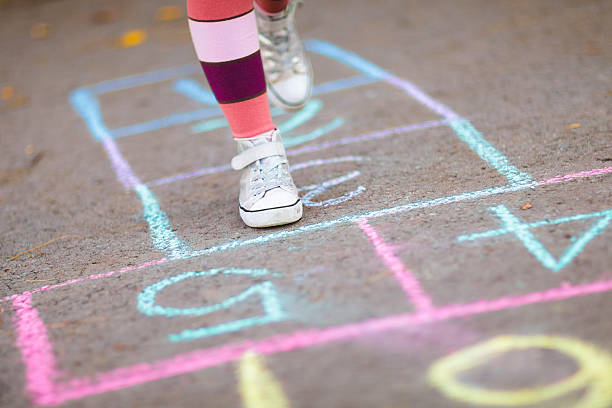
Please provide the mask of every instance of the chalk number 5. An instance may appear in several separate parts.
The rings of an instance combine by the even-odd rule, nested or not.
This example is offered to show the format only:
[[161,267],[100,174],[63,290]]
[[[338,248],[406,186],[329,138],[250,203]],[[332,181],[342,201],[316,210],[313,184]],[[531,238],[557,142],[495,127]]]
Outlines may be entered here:
[[249,275],[255,277],[267,275],[268,271],[264,269],[241,269],[221,268],[199,272],[186,272],[163,279],[145,288],[138,296],[137,306],[139,311],[148,316],[163,316],[167,317],[190,316],[201,316],[229,308],[254,296],[259,296],[264,310],[263,315],[240,319],[211,326],[207,326],[194,329],[188,329],[169,335],[168,340],[174,342],[187,341],[220,334],[239,331],[250,327],[257,326],[279,321],[287,318],[282,310],[276,290],[272,282],[266,281],[253,285],[237,295],[229,297],[218,303],[204,306],[180,308],[156,304],[156,295],[165,288],[177,283],[188,279],[203,278],[220,274]]

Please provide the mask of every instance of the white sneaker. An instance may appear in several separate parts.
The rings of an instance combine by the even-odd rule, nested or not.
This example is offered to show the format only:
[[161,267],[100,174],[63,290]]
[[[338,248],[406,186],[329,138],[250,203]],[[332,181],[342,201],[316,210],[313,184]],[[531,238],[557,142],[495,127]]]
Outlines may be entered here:
[[240,181],[239,210],[241,218],[248,226],[258,228],[282,225],[298,221],[302,216],[303,209],[301,201],[289,171],[289,166],[279,130],[275,129],[255,137],[240,139],[236,139],[238,146],[238,154],[231,161],[232,168],[236,170],[244,169]]
[[311,96],[313,77],[312,68],[295,28],[294,19],[298,0],[292,0],[283,12],[275,15],[267,15],[255,6],[261,51],[261,55],[268,87],[268,97],[275,105],[286,110],[294,110],[299,109],[307,103]]

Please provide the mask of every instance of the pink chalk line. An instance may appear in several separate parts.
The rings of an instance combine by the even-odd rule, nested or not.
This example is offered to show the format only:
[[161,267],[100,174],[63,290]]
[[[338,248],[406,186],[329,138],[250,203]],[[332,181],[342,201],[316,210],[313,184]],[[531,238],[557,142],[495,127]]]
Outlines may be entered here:
[[[14,322],[17,333],[17,345],[20,349],[26,370],[26,389],[35,403],[42,405],[55,405],[71,400],[173,376],[222,364],[239,359],[245,350],[254,350],[262,354],[271,354],[299,349],[335,341],[349,340],[357,337],[415,325],[518,307],[530,304],[558,300],[612,290],[612,281],[603,281],[577,286],[564,285],[560,287],[516,297],[505,297],[490,301],[486,300],[437,308],[426,308],[414,314],[403,314],[325,329],[299,331],[292,333],[273,336],[260,341],[249,341],[212,348],[193,351],[149,364],[145,363],[116,369],[90,377],[78,378],[66,381],[57,381],[59,374],[56,370],[55,359],[45,326],[32,302],[32,294],[89,280],[102,278],[168,262],[166,257],[139,265],[46,286],[2,299],[3,301],[12,300],[15,311]],[[604,168],[561,176],[532,184],[537,186],[608,173],[612,172],[612,168]],[[379,255],[387,263],[395,258],[392,252],[382,251]],[[397,271],[403,271],[401,278],[411,277],[403,268],[397,269],[397,263],[392,262]]]
[[562,182],[577,178],[582,178],[591,176],[604,174],[612,172],[612,167],[598,169],[587,171],[555,177],[547,180],[541,181],[536,183],[536,187],[537,186]]
[[15,297],[13,303],[15,313],[13,320],[17,334],[17,346],[20,350],[25,367],[26,383],[25,388],[34,401],[46,398],[49,395],[53,395],[57,376],[56,366],[52,346],[47,335],[46,327],[36,308],[32,307],[32,294],[23,294]]
[[417,310],[418,311],[424,311],[431,310],[433,307],[431,299],[424,291],[416,277],[408,270],[404,266],[402,262],[394,253],[393,249],[387,244],[373,227],[369,225],[367,219],[363,219],[357,223],[369,240],[373,245],[376,253],[393,273],[396,279]]
[[211,367],[238,360],[245,351],[249,350],[268,355],[300,349],[332,342],[345,341],[361,336],[451,319],[518,307],[531,304],[565,299],[585,295],[612,291],[612,280],[575,286],[565,285],[544,291],[492,300],[480,300],[472,303],[451,305],[410,314],[403,314],[368,320],[362,322],[321,329],[302,330],[287,334],[275,335],[259,341],[248,341],[193,351],[150,363],[145,363],[116,369],[89,377],[77,378],[66,381],[53,381],[58,377],[52,350],[45,327],[36,309],[31,306],[31,294],[17,296],[12,303],[15,311],[15,324],[18,334],[18,343],[26,369],[26,389],[35,403],[41,405],[54,405],[91,395],[103,393]]
[[0,301],[8,301],[24,295],[31,295],[39,292],[46,291],[58,288],[89,280],[92,280],[109,277],[116,274],[122,274],[128,272],[145,268],[151,266],[162,264],[168,262],[168,258],[161,258],[161,259],[150,261],[137,266],[126,267],[119,270],[96,274],[81,278],[69,280],[58,284],[48,285],[18,294],[9,296]]
[[[113,275],[118,273],[122,273],[140,269],[150,266],[167,262],[169,260],[164,258],[152,261],[139,266],[132,267],[128,267],[118,271],[113,271],[105,273],[93,275],[84,278],[80,278],[53,285],[49,285],[29,291],[23,292],[22,294],[30,293],[31,294],[77,283],[92,279],[98,279]],[[537,182],[523,186],[525,188],[563,182],[578,178],[582,178],[604,174],[612,173],[612,167],[603,168],[560,176],[546,180]],[[1,298],[0,302],[9,301],[20,295],[16,294]]]

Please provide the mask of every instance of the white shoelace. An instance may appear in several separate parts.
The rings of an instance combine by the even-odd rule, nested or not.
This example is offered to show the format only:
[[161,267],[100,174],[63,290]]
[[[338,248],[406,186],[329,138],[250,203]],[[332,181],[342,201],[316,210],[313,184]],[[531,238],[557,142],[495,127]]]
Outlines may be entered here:
[[274,82],[284,73],[292,71],[298,74],[302,74],[308,72],[303,61],[303,52],[301,43],[295,31],[293,18],[296,6],[295,2],[291,2],[288,9],[282,19],[271,21],[264,21],[269,17],[264,17],[260,27],[260,35],[259,37],[262,55],[270,81]]
[[258,160],[253,163],[249,173],[251,174],[250,181],[250,193],[255,196],[264,194],[268,191],[278,187],[284,187],[291,188],[293,184],[288,169],[288,162],[284,157],[278,156],[274,156]]

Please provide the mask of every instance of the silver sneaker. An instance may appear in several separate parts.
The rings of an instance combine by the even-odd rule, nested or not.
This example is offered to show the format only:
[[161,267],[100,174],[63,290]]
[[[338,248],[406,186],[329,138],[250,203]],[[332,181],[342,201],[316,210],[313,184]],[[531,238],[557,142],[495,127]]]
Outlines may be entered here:
[[289,166],[279,130],[274,130],[252,138],[236,139],[238,146],[238,155],[231,160],[232,169],[243,171],[240,181],[239,210],[242,220],[249,226],[258,228],[282,225],[298,221],[302,216],[303,209],[301,201],[289,171]]
[[311,65],[302,45],[295,27],[295,13],[297,6],[301,1],[292,0],[282,14],[273,16],[265,14],[256,7],[256,13],[262,59],[268,87],[268,95],[272,103],[286,110],[294,110],[303,107],[308,101],[312,92],[313,73]]

